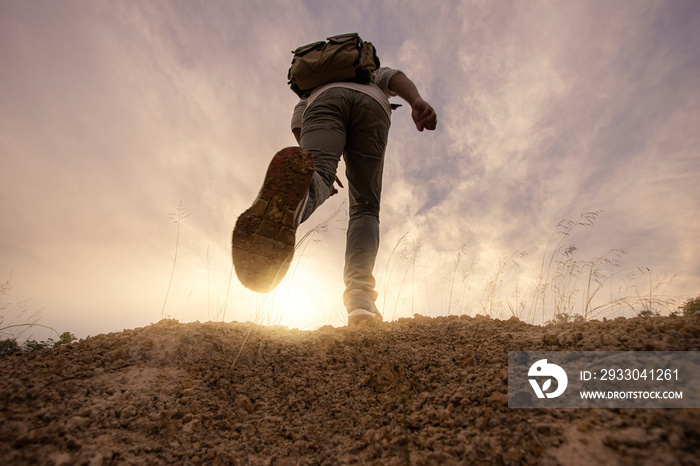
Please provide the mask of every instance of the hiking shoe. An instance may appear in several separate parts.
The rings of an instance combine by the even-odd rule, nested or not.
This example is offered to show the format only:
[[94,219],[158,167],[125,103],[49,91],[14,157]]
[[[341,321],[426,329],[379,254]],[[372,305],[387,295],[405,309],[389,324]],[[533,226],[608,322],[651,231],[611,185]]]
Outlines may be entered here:
[[371,325],[375,325],[381,323],[383,320],[381,314],[370,311],[363,309],[356,309],[348,314],[348,326]]
[[348,313],[348,326],[354,326],[364,324],[377,324],[382,322],[382,316],[375,304],[374,299],[370,296],[369,292],[359,288],[347,290],[342,297]]
[[294,254],[295,233],[308,198],[308,191],[314,170],[313,160],[310,152],[300,147],[289,147],[279,151],[271,161],[261,190],[251,207],[238,217],[232,236],[232,257],[237,276],[243,285],[255,292],[268,292],[274,289],[286,274]]

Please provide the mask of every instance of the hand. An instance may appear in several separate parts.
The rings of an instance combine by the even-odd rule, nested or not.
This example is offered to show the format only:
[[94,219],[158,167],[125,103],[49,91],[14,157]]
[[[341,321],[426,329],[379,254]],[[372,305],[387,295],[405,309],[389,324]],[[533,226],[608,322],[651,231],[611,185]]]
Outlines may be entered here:
[[[344,187],[338,177],[336,175],[335,180],[335,182],[341,187],[339,188],[344,188]],[[334,187],[336,186],[332,186],[332,190],[330,196],[334,196],[333,195],[338,193],[339,191]]]
[[421,99],[417,99],[412,106],[412,117],[417,129],[422,132],[424,129],[431,130],[431,131],[436,129],[437,121],[437,116],[433,108],[425,101]]

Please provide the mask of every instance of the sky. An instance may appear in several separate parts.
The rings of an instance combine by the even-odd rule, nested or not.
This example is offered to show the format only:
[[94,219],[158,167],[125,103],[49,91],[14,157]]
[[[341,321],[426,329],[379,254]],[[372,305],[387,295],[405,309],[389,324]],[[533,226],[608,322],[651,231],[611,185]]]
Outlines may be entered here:
[[[0,278],[11,286],[1,300],[0,327],[23,322],[34,312],[42,325],[82,337],[148,325],[165,317],[182,321],[247,321],[305,329],[345,325],[342,273],[347,213],[347,188],[327,201],[298,231],[299,248],[289,274],[274,293],[265,296],[242,288],[231,268],[230,237],[235,220],[254,200],[275,151],[296,144],[289,127],[296,98],[285,82],[294,47],[342,33],[357,32],[376,47],[383,65],[404,71],[439,115],[437,131],[416,132],[407,104],[394,112],[386,156],[380,219],[382,240],[376,267],[378,305],[386,321],[414,315],[483,314],[540,323],[561,312],[608,318],[670,308],[700,294],[700,26],[700,3],[694,0],[542,1],[242,1],[0,1]],[[33,328],[28,335],[45,339],[45,329]]]

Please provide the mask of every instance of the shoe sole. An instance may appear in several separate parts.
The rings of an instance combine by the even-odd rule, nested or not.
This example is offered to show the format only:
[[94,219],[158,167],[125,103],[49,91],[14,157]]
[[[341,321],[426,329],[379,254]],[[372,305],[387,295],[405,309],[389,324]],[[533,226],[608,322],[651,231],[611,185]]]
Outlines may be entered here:
[[299,147],[288,147],[278,152],[270,162],[261,191],[249,209],[239,216],[232,234],[232,257],[237,276],[243,285],[256,292],[268,292],[274,289],[286,274],[294,254],[296,228],[295,216],[308,191],[314,170],[313,158],[308,151]]

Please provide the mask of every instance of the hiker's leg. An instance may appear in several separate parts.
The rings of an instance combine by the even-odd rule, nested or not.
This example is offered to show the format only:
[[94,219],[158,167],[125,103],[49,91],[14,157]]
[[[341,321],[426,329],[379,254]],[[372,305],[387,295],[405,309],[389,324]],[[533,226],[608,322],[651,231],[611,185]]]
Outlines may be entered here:
[[306,110],[300,138],[300,145],[312,153],[315,169],[309,191],[309,197],[307,205],[301,218],[302,222],[308,219],[311,215],[331,194],[339,160],[344,151],[346,142],[346,126],[350,112],[350,102],[347,93],[347,89],[333,88],[325,91],[313,101],[310,107]]
[[390,124],[389,118],[379,104],[369,96],[356,91],[351,122],[349,126],[345,156],[350,205],[346,247],[344,277],[346,287],[344,301],[349,312],[357,308],[378,312],[373,302],[377,299],[376,280],[372,274],[379,246],[379,216],[384,157]]

